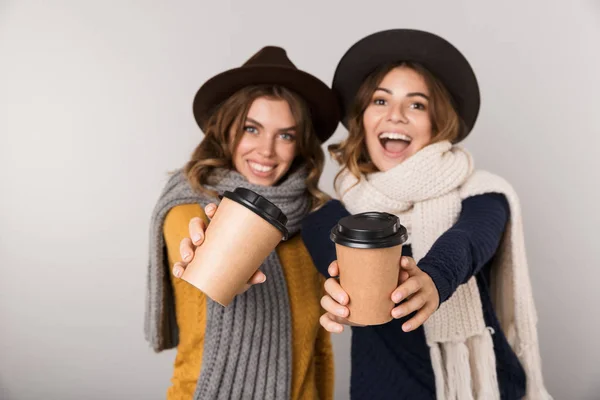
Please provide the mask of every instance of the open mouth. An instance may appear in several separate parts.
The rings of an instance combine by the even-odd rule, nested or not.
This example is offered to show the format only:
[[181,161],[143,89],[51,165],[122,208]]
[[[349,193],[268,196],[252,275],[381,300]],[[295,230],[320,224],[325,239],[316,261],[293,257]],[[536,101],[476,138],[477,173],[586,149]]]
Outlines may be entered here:
[[410,144],[412,140],[411,137],[402,133],[392,132],[384,132],[379,135],[379,140],[382,146],[385,150],[387,152],[395,154],[403,152]]

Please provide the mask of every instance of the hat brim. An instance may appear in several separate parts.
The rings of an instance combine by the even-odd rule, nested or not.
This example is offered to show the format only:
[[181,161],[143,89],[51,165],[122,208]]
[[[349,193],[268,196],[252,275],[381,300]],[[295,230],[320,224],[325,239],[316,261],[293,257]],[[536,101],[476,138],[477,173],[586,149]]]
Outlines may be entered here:
[[253,66],[232,69],[216,75],[201,86],[196,95],[193,104],[193,113],[200,128],[204,131],[209,118],[216,108],[236,92],[249,85],[279,85],[295,92],[305,100],[310,110],[314,128],[318,139],[323,144],[335,131],[340,119],[340,110],[334,94],[328,86],[317,78],[300,70],[278,66]]
[[403,29],[394,29],[375,33],[362,39],[351,47],[341,59],[336,69],[332,87],[338,98],[342,111],[342,123],[347,127],[349,113],[354,101],[357,92],[364,80],[381,65],[405,61],[418,63],[422,65],[444,84],[452,97],[457,111],[465,126],[455,142],[463,140],[474,127],[480,109],[480,91],[474,71],[462,53],[446,40],[432,33],[417,30]]

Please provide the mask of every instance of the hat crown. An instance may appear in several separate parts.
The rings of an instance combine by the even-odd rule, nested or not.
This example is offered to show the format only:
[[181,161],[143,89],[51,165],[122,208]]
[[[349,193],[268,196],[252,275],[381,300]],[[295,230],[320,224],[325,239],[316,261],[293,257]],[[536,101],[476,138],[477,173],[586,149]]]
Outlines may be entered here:
[[316,77],[298,68],[291,62],[283,48],[275,46],[265,46],[246,61],[242,66],[225,71],[209,79],[198,90],[194,99],[193,108],[194,116],[200,128],[206,132],[207,124],[210,118],[217,109],[221,105],[232,95],[245,87],[252,86],[274,86],[286,88],[297,95],[306,102],[317,138],[322,142],[326,141],[334,132],[339,121],[340,113],[339,107],[333,92],[326,84]]
[[338,98],[342,107],[342,123],[348,127],[348,120],[355,97],[361,85],[370,74],[382,65],[404,61],[417,62],[425,68],[445,86],[453,100],[456,111],[464,124],[456,142],[465,138],[473,128],[478,116],[481,101],[478,82],[473,69],[463,54],[453,45],[445,39],[433,33],[409,29],[393,29],[374,33],[361,39],[349,48],[339,62],[335,72],[332,87]]
[[276,66],[297,69],[288,57],[285,49],[275,46],[266,46],[260,50],[244,63],[242,67]]

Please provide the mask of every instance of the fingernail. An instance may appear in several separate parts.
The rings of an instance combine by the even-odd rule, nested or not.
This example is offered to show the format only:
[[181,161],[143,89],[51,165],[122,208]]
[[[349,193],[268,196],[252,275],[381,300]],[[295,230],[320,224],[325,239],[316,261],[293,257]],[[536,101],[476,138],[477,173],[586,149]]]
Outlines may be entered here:
[[198,242],[202,239],[202,235],[198,234],[194,234],[192,238],[193,242]]
[[392,313],[393,317],[396,318],[400,318],[402,315],[402,311],[400,310],[393,310]]
[[214,205],[210,205],[206,207],[206,211],[208,212],[212,212],[215,208]]
[[183,255],[183,259],[187,261],[191,256],[191,254],[190,253],[186,253]]
[[341,295],[339,296],[338,297],[338,301],[341,305],[342,304],[345,302],[345,296]]
[[393,297],[393,301],[396,303],[399,303],[402,298],[402,294],[400,293],[395,293]]
[[412,328],[411,324],[406,324],[403,326],[403,330],[406,332],[408,331]]
[[173,272],[174,276],[178,277],[179,279],[181,275],[181,271],[178,267],[177,269],[174,269]]
[[263,276],[261,282],[262,283],[264,283],[266,280],[266,276]]
[[344,308],[339,308],[337,312],[339,316],[344,317],[346,316],[346,309]]
[[335,329],[336,332],[341,333],[343,331],[343,327],[341,326],[336,326]]

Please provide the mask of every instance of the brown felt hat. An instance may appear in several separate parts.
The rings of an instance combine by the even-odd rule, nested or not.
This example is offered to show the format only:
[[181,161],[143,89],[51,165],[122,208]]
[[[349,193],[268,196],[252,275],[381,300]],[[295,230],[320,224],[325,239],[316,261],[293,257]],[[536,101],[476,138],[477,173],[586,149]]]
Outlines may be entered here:
[[334,77],[332,87],[338,98],[342,109],[342,123],[347,127],[347,120],[357,92],[364,80],[379,67],[383,65],[405,61],[416,62],[422,65],[444,84],[452,97],[457,113],[464,123],[464,128],[455,142],[463,140],[472,130],[478,115],[480,106],[480,93],[476,77],[472,68],[467,60],[457,48],[444,39],[432,33],[409,29],[394,29],[374,33],[362,39],[353,45],[344,55],[337,66]]
[[203,84],[198,91],[193,102],[193,113],[198,124],[203,131],[210,116],[216,108],[236,92],[249,85],[278,85],[286,88],[296,93],[305,100],[310,110],[315,131],[319,140],[323,143],[333,134],[339,122],[340,112],[338,103],[332,90],[318,78],[299,69],[291,62],[283,48],[272,46],[267,46],[260,50],[240,67],[228,70],[213,77]]

